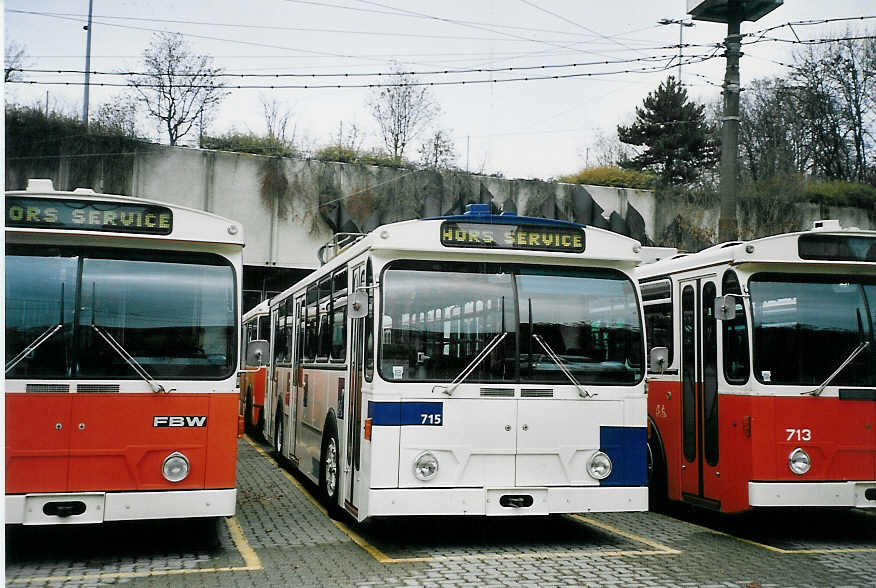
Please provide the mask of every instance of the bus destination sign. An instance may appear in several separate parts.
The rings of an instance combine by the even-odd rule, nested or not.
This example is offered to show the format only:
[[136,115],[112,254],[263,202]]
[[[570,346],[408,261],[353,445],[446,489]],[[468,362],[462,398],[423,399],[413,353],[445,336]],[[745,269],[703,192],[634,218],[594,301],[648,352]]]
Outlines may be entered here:
[[163,235],[168,235],[172,232],[173,218],[172,211],[165,207],[144,204],[60,199],[39,199],[23,197],[7,197],[5,211],[6,226],[27,228],[77,230]]
[[585,251],[585,233],[580,227],[522,224],[503,224],[445,221],[441,226],[441,244],[450,247],[463,247],[497,249],[531,250],[570,253],[579,253]]

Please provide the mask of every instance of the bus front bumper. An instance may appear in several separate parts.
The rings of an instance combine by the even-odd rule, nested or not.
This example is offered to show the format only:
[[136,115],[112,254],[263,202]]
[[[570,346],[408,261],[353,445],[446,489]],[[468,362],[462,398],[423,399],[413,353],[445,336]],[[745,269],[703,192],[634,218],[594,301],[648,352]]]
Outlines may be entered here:
[[795,507],[799,506],[820,507],[843,507],[876,508],[876,480],[872,481],[824,482],[748,482],[749,504],[754,507]]
[[371,489],[368,498],[368,516],[449,515],[521,516],[560,513],[644,511],[648,508],[648,487],[589,486],[585,487],[509,488],[499,489],[469,488],[453,488]]
[[141,492],[95,492],[5,495],[6,524],[40,525],[100,523],[110,521],[230,516],[235,513],[236,489],[196,490]]

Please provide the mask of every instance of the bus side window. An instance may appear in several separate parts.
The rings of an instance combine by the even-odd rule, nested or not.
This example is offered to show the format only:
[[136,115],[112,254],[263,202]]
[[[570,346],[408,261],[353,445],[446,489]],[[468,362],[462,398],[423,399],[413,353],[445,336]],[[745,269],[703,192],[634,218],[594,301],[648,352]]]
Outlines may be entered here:
[[316,360],[318,345],[318,305],[317,286],[314,284],[308,287],[306,295],[306,318],[303,360],[305,362],[312,362]]
[[641,283],[640,288],[643,305],[648,353],[655,347],[665,347],[668,351],[668,360],[667,367],[673,363],[673,326],[672,285],[671,280],[667,279]]
[[287,342],[284,333],[284,325],[286,321],[284,307],[281,303],[277,310],[277,322],[275,326],[275,338],[274,359],[275,363],[283,363],[288,355]]
[[258,318],[258,332],[256,338],[264,340],[270,340],[270,315],[264,315]]
[[[743,297],[736,298],[736,315],[734,319],[721,321],[723,334],[722,340],[723,354],[723,366],[726,381],[731,384],[743,384],[748,381],[749,373],[749,352],[747,322]],[[727,270],[723,276],[722,287],[723,294],[742,294],[738,278],[733,270]]]
[[347,299],[347,270],[343,269],[335,273],[332,279],[333,290],[332,295],[331,340],[331,346],[330,355],[331,361],[343,362],[346,357],[346,345]]

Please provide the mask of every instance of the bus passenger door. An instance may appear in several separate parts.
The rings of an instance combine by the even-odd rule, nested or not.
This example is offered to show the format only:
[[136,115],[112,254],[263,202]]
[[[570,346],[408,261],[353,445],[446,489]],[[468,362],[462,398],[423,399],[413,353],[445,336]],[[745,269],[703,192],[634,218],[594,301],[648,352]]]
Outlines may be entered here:
[[[344,507],[356,515],[358,509],[355,491],[356,475],[360,467],[360,459],[362,428],[362,385],[364,370],[364,336],[365,318],[355,318],[350,320],[350,338],[351,344],[349,360],[349,372],[345,416],[346,421],[344,445],[344,460],[341,464]],[[350,279],[351,287],[349,291],[351,297],[365,282],[365,264],[361,264],[352,270]],[[368,293],[370,302],[370,291],[363,290]]]
[[714,313],[714,305],[717,289],[714,275],[681,282],[681,366],[682,402],[682,500],[706,507],[720,508],[720,500],[718,472],[718,387],[717,364],[717,325]]

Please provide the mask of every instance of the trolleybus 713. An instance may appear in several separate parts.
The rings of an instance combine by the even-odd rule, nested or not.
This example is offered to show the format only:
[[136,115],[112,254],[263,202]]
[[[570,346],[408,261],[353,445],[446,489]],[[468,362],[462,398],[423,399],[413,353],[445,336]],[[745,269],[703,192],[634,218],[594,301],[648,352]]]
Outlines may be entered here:
[[677,256],[638,268],[650,355],[649,392],[649,446],[653,460],[652,487],[655,495],[727,512],[739,512],[755,507],[810,506],[835,507],[876,507],[876,358],[874,334],[876,319],[876,231],[842,230],[837,221],[818,221],[811,231],[779,235],[746,242],[728,242],[694,254]]
[[414,515],[530,515],[590,511],[639,511],[647,509],[646,464],[646,406],[641,308],[632,272],[640,259],[640,243],[625,236],[573,223],[489,212],[488,205],[470,205],[465,215],[409,221],[383,226],[364,236],[344,236],[353,243],[336,242],[327,249],[336,255],[313,274],[271,300],[273,335],[265,433],[280,454],[315,483],[330,507],[344,510],[360,521],[373,516]]
[[269,300],[264,300],[244,314],[241,321],[241,357],[245,362],[249,360],[241,371],[240,384],[240,408],[245,432],[260,434],[264,427],[264,404],[267,369],[265,364],[267,357],[254,356],[248,359],[246,355],[246,349],[249,343],[255,341],[263,341],[267,350],[271,332],[270,323],[270,311]]
[[136,198],[98,194],[90,190],[54,191],[50,180],[30,180],[27,191],[6,192],[5,204],[6,469],[5,522],[25,525],[95,523],[120,520],[227,516],[235,513],[235,479],[238,397],[235,387],[243,233],[240,224],[204,212]]

